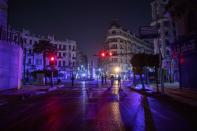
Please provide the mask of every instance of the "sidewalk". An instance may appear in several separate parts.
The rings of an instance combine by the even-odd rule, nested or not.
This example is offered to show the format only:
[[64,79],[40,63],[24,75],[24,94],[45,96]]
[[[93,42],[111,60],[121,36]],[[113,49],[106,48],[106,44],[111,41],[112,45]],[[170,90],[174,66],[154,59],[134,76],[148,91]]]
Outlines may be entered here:
[[51,87],[49,86],[44,86],[30,85],[26,85],[24,86],[20,89],[9,89],[0,91],[0,94],[3,95],[8,95],[6,96],[11,95],[19,95],[26,94],[30,95],[36,93],[34,92],[43,91],[49,91],[47,90]]
[[8,103],[10,102],[8,101],[17,101],[26,100],[24,99],[29,98],[33,96],[37,96],[42,95],[55,90],[62,87],[61,85],[55,85],[54,87],[46,86],[29,85],[26,85],[24,86],[20,89],[13,89],[1,90],[0,93],[0,106],[4,105]]
[[[164,88],[164,93],[169,96],[175,100],[180,102],[183,103],[191,105],[189,106],[193,106],[197,107],[197,90],[193,89],[184,88],[182,89],[179,88],[179,84],[177,83],[165,83]],[[153,89],[152,90],[156,91],[156,85],[152,85],[149,87]],[[160,91],[161,93],[161,90]]]

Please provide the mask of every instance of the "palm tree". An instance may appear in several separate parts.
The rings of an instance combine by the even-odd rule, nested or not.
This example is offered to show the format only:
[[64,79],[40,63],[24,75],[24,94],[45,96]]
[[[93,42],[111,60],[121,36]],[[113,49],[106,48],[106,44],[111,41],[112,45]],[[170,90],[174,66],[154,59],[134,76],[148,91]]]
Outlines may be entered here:
[[[47,70],[46,69],[46,58],[49,54],[53,54],[56,53],[57,49],[54,45],[47,40],[40,40],[39,43],[34,44],[33,47],[33,52],[39,54],[43,54],[43,71]],[[45,76],[45,81],[46,79],[46,74]]]

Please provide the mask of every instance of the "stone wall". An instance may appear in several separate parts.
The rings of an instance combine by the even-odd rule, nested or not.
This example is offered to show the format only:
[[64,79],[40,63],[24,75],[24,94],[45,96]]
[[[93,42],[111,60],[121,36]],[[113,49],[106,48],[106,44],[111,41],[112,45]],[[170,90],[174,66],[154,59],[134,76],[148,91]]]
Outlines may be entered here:
[[21,47],[13,43],[9,43],[5,41],[0,41],[0,90],[6,89],[17,88],[21,88],[22,76],[22,72],[23,66],[22,68],[23,62],[23,51]]

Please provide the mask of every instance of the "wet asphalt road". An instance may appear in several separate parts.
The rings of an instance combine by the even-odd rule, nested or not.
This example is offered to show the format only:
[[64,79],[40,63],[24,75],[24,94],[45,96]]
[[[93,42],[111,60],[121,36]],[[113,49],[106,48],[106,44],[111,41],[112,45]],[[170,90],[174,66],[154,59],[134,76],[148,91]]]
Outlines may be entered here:
[[78,131],[122,131],[126,130],[131,131],[156,131],[154,130],[163,131],[188,131],[197,130],[197,119],[195,110],[179,105],[175,105],[171,102],[163,102],[159,99],[141,94],[124,87],[121,91],[116,84],[113,88],[100,87],[95,84],[90,84],[82,82],[74,88],[65,87],[41,96],[33,96],[24,100],[14,100],[6,105],[0,106],[0,131],[8,130],[11,131],[20,131],[24,130],[29,131]]

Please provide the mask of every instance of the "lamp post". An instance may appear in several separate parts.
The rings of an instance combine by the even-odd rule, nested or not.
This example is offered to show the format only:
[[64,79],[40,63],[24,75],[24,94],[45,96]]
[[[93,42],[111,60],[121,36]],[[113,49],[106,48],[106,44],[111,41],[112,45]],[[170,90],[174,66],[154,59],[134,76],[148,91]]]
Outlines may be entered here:
[[118,75],[120,71],[120,67],[115,67],[114,72],[115,70],[116,75]]

